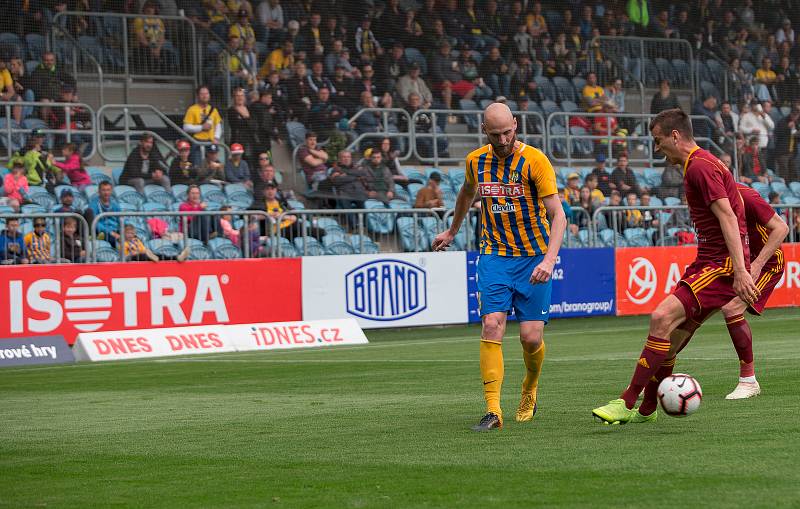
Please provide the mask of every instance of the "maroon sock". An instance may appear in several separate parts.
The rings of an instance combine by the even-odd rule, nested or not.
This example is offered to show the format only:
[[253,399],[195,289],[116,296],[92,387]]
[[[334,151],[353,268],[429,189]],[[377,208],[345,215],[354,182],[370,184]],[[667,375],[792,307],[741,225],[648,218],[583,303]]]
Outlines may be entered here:
[[658,338],[651,335],[647,339],[645,346],[638,361],[630,384],[620,397],[625,400],[627,409],[632,409],[645,386],[658,369],[668,354],[670,347],[670,341],[667,339]]
[[657,371],[649,381],[644,390],[643,401],[639,408],[639,413],[643,415],[649,415],[657,408],[657,392],[659,384],[667,377],[671,375],[673,371],[676,359],[675,356],[662,362]]
[[740,361],[740,376],[745,377],[754,376],[754,372],[752,342],[752,333],[749,324],[742,313],[726,319],[726,325]]

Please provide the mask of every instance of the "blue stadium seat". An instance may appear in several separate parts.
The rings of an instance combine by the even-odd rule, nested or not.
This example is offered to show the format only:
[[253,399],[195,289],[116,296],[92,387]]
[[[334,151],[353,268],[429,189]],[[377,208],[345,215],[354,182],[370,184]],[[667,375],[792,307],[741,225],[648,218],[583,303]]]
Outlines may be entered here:
[[573,112],[580,111],[580,109],[578,105],[574,102],[570,100],[565,100],[561,102],[561,107],[564,112]]
[[96,258],[98,262],[102,263],[119,262],[120,260],[118,251],[117,251],[109,246],[107,247],[99,247],[96,251]]
[[624,235],[628,245],[632,247],[645,247],[651,245],[649,236],[644,229],[640,228],[628,228],[624,230]]
[[318,256],[325,255],[325,248],[315,238],[306,236],[307,237],[296,237],[294,240],[294,244],[301,256]]
[[800,197],[800,182],[791,182],[790,184],[789,182],[789,187],[792,192],[796,197]]
[[779,193],[783,196],[789,194],[793,194],[791,190],[785,183],[774,181],[771,185],[771,191]]
[[222,204],[226,203],[226,198],[225,194],[222,189],[214,184],[201,184],[200,187],[201,194],[204,200],[210,202],[214,202]]
[[188,260],[206,260],[213,259],[213,253],[209,249],[202,245],[198,246],[192,246]]
[[325,247],[326,254],[331,255],[348,255],[356,253],[354,249],[349,243],[342,241],[338,241],[330,244]]
[[171,186],[173,195],[178,202],[182,202],[186,200],[187,196],[188,186],[184,184],[176,184]]
[[[691,76],[689,67],[686,61],[676,58],[671,61],[672,68],[674,69],[674,76],[675,84],[681,86],[689,85]],[[706,62],[712,61],[710,58]],[[696,62],[701,64],[702,62]]]
[[[119,185],[114,188],[114,194],[120,203],[120,204],[125,203],[135,206],[138,211],[147,200],[131,186],[125,185]],[[109,182],[111,179],[106,174],[106,179],[107,177]]]
[[673,197],[666,197],[664,200],[665,205],[668,206],[674,206],[681,205],[681,200],[677,198]]
[[650,203],[651,206],[661,206],[665,204],[663,202],[659,197],[655,196],[651,196]]
[[767,201],[770,190],[770,185],[759,182],[752,182],[751,187],[755,190]]
[[406,252],[424,251],[428,251],[428,241],[427,236],[422,226],[411,217],[399,217],[397,220],[397,227],[400,234],[402,244]]
[[412,208],[411,204],[407,201],[396,199],[394,199],[389,202],[389,208],[392,209],[407,209]]
[[558,76],[552,78],[552,82],[557,90],[559,100],[563,104],[564,101],[570,101],[574,103],[578,103],[578,96],[572,83],[564,77]]
[[651,168],[645,168],[643,176],[644,176],[645,184],[649,187],[653,188],[661,185],[662,171],[661,169]]
[[556,102],[559,100],[557,92],[555,87],[553,83],[548,77],[544,76],[537,76],[533,79],[537,84],[539,93],[544,100]]
[[304,204],[301,202],[297,200],[290,199],[286,201],[290,208],[290,210],[304,210],[305,208]]

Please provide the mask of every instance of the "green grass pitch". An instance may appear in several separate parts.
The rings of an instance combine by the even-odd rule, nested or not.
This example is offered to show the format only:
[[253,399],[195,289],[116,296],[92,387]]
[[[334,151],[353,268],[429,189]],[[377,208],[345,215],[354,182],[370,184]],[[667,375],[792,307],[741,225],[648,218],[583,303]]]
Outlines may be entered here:
[[502,395],[507,427],[498,433],[477,434],[469,430],[484,411],[477,361],[479,327],[467,326],[368,332],[371,345],[336,349],[255,353],[61,367],[7,369],[0,372],[0,507],[390,507],[498,508],[517,507],[796,507],[800,502],[800,398],[797,391],[800,338],[800,313],[797,309],[772,311],[751,320],[762,396],[746,401],[724,401],[738,379],[737,360],[720,317],[703,327],[679,360],[675,371],[692,373],[701,382],[705,397],[699,412],[685,420],[660,416],[657,424],[604,427],[591,420],[590,409],[617,396],[627,383],[646,335],[647,317],[558,320],[546,328],[547,354],[540,388],[539,411],[533,423],[513,423],[523,369],[516,325],[509,325],[505,345],[506,376]]

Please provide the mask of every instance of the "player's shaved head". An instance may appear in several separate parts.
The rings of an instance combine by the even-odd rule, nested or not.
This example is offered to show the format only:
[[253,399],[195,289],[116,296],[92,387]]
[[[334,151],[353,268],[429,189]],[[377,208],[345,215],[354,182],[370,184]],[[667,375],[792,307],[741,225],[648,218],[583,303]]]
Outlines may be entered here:
[[500,157],[506,157],[512,153],[515,147],[517,122],[508,106],[502,103],[493,103],[486,108],[484,114],[484,120],[482,128],[489,140],[496,155]]

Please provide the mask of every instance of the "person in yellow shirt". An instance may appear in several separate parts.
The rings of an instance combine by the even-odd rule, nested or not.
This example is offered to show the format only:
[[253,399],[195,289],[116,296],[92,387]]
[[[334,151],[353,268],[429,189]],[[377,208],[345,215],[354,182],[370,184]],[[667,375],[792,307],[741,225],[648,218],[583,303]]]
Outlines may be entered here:
[[[635,228],[642,227],[643,216],[641,210],[625,210],[625,228]],[[637,203],[638,197],[635,192],[629,192],[626,196],[626,205],[630,207],[634,207],[638,205]]]
[[599,203],[603,202],[606,199],[603,193],[598,187],[598,177],[594,172],[586,176],[584,184],[590,191],[592,200]]
[[250,41],[254,43],[256,39],[254,28],[250,23],[250,20],[246,9],[240,9],[238,12],[238,18],[237,22],[231,25],[228,32],[229,37],[234,35],[239,37],[243,41]]
[[166,32],[164,22],[160,19],[155,17],[158,13],[158,6],[156,2],[152,0],[148,0],[144,5],[142,9],[142,13],[144,17],[136,18],[134,21],[135,44],[138,56],[138,64],[142,72],[153,73],[158,73],[163,71],[162,49],[164,45]]
[[564,200],[570,205],[576,205],[579,203],[580,181],[580,175],[576,172],[572,172],[567,177],[567,186],[564,188],[563,195]]
[[761,101],[774,101],[776,96],[774,86],[777,81],[777,76],[774,70],[772,70],[772,62],[770,58],[765,57],[762,61],[762,66],[755,72],[755,81],[756,83],[754,92],[757,98]]
[[[208,87],[204,85],[197,88],[196,98],[197,102],[188,108],[185,114],[183,122],[183,130],[192,135],[194,139],[200,142],[209,142],[214,144],[218,143],[222,138],[222,119],[216,107],[210,104],[210,92]],[[193,144],[190,158],[195,166],[199,166],[202,156],[202,152],[199,145]]]
[[585,85],[582,91],[582,97],[586,107],[587,111],[591,113],[598,112],[602,109],[602,106],[605,101],[604,97],[605,93],[603,87],[599,86],[596,73],[590,72],[587,76]]
[[258,75],[259,79],[266,80],[272,71],[280,71],[291,69],[294,63],[294,58],[293,53],[294,49],[294,45],[292,41],[287,39],[283,42],[281,47],[277,48],[270,53],[260,69]]
[[[9,69],[8,70],[6,61],[0,59],[0,101],[16,101],[20,100],[20,96],[16,91],[14,85],[14,81]],[[17,124],[22,122],[22,106],[14,106],[12,109],[12,115]]]

